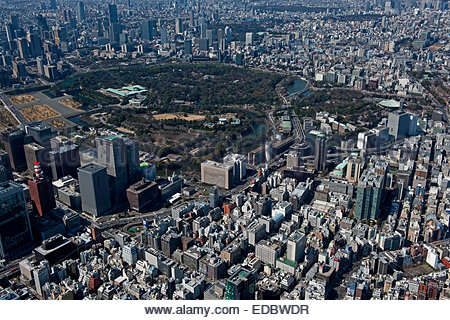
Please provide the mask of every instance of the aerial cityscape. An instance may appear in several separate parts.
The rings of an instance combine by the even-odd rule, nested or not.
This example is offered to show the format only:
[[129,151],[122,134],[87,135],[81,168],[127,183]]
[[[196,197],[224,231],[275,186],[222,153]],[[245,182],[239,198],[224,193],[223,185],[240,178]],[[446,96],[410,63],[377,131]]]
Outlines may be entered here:
[[446,0],[0,0],[0,300],[450,300],[450,133],[448,116],[450,105],[450,2]]

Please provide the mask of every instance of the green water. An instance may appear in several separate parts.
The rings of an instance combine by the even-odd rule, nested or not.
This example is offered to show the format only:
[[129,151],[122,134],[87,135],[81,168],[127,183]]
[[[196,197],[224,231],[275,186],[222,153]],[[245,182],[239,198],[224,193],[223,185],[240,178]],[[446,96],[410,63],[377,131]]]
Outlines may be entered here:
[[[294,83],[291,85],[287,87],[287,92],[290,96],[291,95],[300,91],[304,90],[307,84],[307,81],[300,79],[294,80]],[[305,92],[306,93],[309,91]]]
[[251,138],[259,136],[263,134],[266,134],[268,131],[267,125],[263,122],[258,122],[260,123],[255,123],[253,132],[246,136],[250,138]]
[[80,126],[88,126],[90,125],[80,119],[79,120],[79,116],[75,116],[73,117],[66,118],[70,121]]
[[75,76],[70,78],[69,78],[57,84],[60,86],[67,86],[69,85],[78,78],[78,75]]

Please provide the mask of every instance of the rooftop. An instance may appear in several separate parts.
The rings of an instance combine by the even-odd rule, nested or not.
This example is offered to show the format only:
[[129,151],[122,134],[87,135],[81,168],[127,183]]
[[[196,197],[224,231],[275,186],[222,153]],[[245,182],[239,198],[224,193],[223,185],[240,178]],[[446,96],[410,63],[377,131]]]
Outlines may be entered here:
[[391,100],[393,99],[389,100],[384,100],[379,103],[381,106],[389,108],[399,108],[400,106],[400,102],[395,100]]
[[144,93],[148,90],[143,87],[138,85],[133,85],[135,86],[125,86],[119,89],[115,89],[111,88],[106,89],[106,91],[107,91],[120,96],[123,97],[127,97],[132,95],[136,95],[142,93]]
[[105,167],[100,165],[94,164],[93,163],[82,167],[78,168],[79,171],[82,171],[88,173],[95,173],[103,170],[107,168]]

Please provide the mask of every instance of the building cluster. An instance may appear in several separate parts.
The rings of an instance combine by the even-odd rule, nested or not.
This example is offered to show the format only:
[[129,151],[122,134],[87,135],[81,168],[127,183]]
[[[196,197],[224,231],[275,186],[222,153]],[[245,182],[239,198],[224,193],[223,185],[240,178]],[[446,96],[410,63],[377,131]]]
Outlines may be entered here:
[[[137,141],[104,131],[94,139],[95,149],[79,151],[72,141],[52,134],[49,128],[39,123],[28,124],[24,129],[4,134],[5,151],[1,154],[3,178],[0,191],[2,258],[9,260],[26,255],[17,268],[19,283],[6,285],[4,295],[9,298],[78,299],[323,299],[334,297],[345,299],[435,299],[448,297],[448,270],[450,265],[448,235],[450,216],[448,193],[450,173],[447,155],[450,138],[442,121],[424,118],[419,122],[409,115],[403,121],[398,116],[405,112],[400,109],[389,113],[384,135],[389,149],[372,148],[366,145],[338,155],[328,152],[327,138],[312,125],[305,128],[305,140],[314,142],[313,157],[295,142],[284,149],[285,164],[280,170],[265,159],[255,174],[246,167],[251,158],[235,154],[224,157],[223,163],[208,161],[202,164],[202,182],[211,185],[209,197],[180,202],[168,211],[131,221],[123,228],[98,227],[94,221],[128,202],[131,211],[142,212],[177,193],[184,192],[182,178],[173,176],[163,181],[153,178],[146,161],[142,167]],[[30,164],[32,176],[26,184],[13,175],[13,171],[25,170]],[[418,136],[412,121],[426,134]],[[68,150],[76,154],[62,155]],[[84,226],[89,219],[91,227]]]
[[[61,3],[54,6],[41,2],[39,11],[32,1],[33,10],[11,15],[1,24],[0,41],[0,83],[2,87],[18,86],[36,81],[36,76],[52,81],[62,78],[72,71],[82,69],[77,62],[93,59],[117,59],[153,63],[169,60],[185,62],[211,60],[277,70],[289,70],[314,79],[318,82],[341,84],[359,89],[380,90],[394,92],[404,96],[423,93],[423,86],[408,73],[412,70],[424,70],[431,66],[448,66],[448,35],[446,22],[448,18],[448,1],[378,1],[363,6],[344,4],[339,8],[318,12],[294,11],[282,12],[256,4],[208,1],[200,3],[175,1],[159,2],[154,6],[142,1],[131,1],[117,4],[101,3],[97,5],[78,1],[75,7]],[[280,21],[281,16],[291,23],[277,22],[261,31],[243,30],[234,21]],[[381,18],[348,20],[349,15],[373,15]],[[13,11],[18,7],[12,3],[9,9]]]
[[[20,283],[32,290],[30,295],[43,299],[323,299],[334,297],[344,299],[435,299],[448,298],[450,256],[448,237],[449,224],[447,184],[450,180],[446,152],[450,135],[441,132],[425,136],[414,136],[396,141],[396,147],[385,153],[364,158],[354,155],[338,168],[343,176],[312,176],[303,181],[281,170],[261,169],[242,193],[224,193],[225,187],[211,187],[208,199],[181,203],[171,208],[169,215],[134,224],[136,231],[122,230],[99,231],[94,228],[84,229],[69,237],[58,235],[47,238],[33,251],[33,255],[20,262]],[[7,182],[3,185],[5,197],[12,198],[26,210],[23,189],[14,182]],[[32,236],[28,214],[23,212],[21,241],[28,241]],[[97,174],[101,171],[107,177],[106,169],[97,164],[83,166],[77,174]],[[128,190],[129,194],[155,188],[154,184],[143,180]],[[22,289],[11,286],[5,296],[20,296]],[[142,201],[151,201],[153,196],[143,193]],[[99,202],[108,204],[109,197]],[[231,175],[233,165],[227,164]],[[40,171],[35,174],[35,180],[39,179]],[[240,158],[232,155],[227,160]]]
[[[405,111],[402,102],[387,100],[380,103],[391,109],[373,128],[360,130],[343,118],[322,111],[299,120],[295,112],[283,114],[275,138],[245,155],[227,154],[221,162],[206,160],[200,166],[201,179],[186,186],[182,173],[161,178],[147,153],[140,151],[139,142],[109,130],[91,129],[95,136],[79,148],[74,139],[55,134],[48,126],[39,122],[27,123],[16,130],[3,132],[4,151],[0,151],[0,299],[121,300],[145,299],[214,300],[284,299],[289,300],[349,299],[426,300],[450,298],[450,190],[450,138],[444,109],[418,115]],[[151,3],[89,4],[78,2],[75,10],[51,0],[49,6],[42,1],[39,15],[11,15],[8,23],[0,25],[0,86],[16,86],[37,80],[31,74],[45,75],[45,81],[57,79],[73,68],[84,71],[71,62],[90,58],[134,60],[144,62],[216,60],[267,69],[295,71],[315,79],[314,85],[323,86],[326,81],[363,90],[378,90],[404,97],[424,93],[423,86],[412,77],[411,71],[443,72],[448,65],[448,1],[422,1],[417,4],[388,1],[372,1],[363,8],[312,13],[286,11],[282,13],[246,2],[172,1]],[[263,32],[234,32],[224,21],[251,19],[258,20],[263,17],[276,21]],[[334,134],[341,135],[357,131],[357,141],[347,140],[337,145]],[[380,15],[380,19],[345,20],[349,12],[368,17]],[[119,90],[147,90],[136,85]],[[209,193],[195,191],[208,185]]]

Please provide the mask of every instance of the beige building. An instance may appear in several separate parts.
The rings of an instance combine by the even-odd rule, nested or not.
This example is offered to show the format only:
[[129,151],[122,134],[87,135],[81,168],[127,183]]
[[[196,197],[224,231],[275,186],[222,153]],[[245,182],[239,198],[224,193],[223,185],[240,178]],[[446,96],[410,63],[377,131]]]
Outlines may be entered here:
[[208,184],[215,185],[222,188],[229,189],[233,187],[234,176],[233,175],[233,167],[232,165],[215,162],[208,160],[201,164],[201,182]]
[[350,159],[347,165],[346,178],[350,183],[357,183],[360,177],[361,169],[361,159],[355,158],[351,158],[353,159]]

